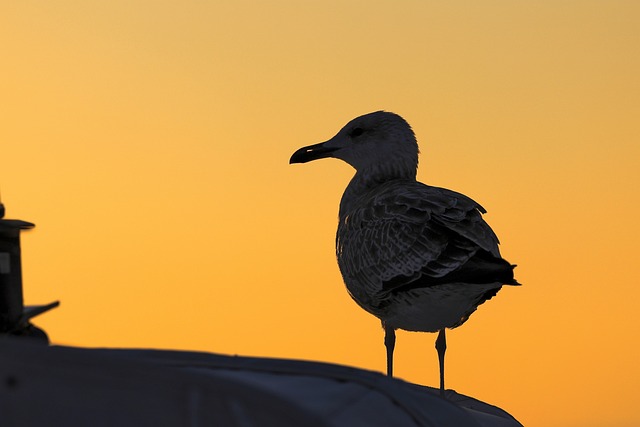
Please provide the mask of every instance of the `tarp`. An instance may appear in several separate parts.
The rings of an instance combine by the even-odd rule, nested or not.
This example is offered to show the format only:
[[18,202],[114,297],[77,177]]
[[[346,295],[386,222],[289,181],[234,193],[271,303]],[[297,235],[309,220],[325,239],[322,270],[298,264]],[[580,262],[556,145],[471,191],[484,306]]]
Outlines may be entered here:
[[192,352],[126,349],[92,349],[42,345],[11,338],[2,338],[0,344],[0,425],[25,427],[38,426],[228,426],[232,427],[265,426],[456,426],[521,426],[518,422],[503,410],[449,390],[444,398],[434,389],[387,377],[379,373],[333,364],[294,360],[244,357]]

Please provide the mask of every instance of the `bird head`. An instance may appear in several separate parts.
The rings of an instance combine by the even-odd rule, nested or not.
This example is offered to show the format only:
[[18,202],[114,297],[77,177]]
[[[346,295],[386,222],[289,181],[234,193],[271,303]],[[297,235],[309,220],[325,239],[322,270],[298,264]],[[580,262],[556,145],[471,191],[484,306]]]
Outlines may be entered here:
[[418,145],[413,131],[408,123],[400,116],[391,112],[379,111],[360,116],[350,121],[332,138],[325,142],[300,148],[291,156],[290,163],[304,163],[314,160],[330,157],[343,160],[359,171],[378,166],[386,166],[398,164],[413,171],[414,176],[418,161]]

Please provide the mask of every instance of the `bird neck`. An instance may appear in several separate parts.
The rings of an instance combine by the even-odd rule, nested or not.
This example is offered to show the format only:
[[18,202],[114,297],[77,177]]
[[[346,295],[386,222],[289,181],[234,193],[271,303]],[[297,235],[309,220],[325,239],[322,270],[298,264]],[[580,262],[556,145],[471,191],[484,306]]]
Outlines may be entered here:
[[341,220],[353,210],[361,198],[373,189],[389,181],[400,179],[416,180],[417,168],[417,164],[386,163],[384,164],[374,164],[369,167],[358,170],[346,188],[341,200],[340,206],[339,217]]

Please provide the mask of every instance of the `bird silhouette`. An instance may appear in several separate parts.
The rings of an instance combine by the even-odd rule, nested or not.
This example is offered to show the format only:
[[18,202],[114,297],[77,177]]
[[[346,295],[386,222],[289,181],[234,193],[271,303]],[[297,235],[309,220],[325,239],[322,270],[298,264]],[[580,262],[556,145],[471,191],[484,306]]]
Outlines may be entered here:
[[396,329],[438,333],[435,346],[439,357],[440,391],[444,394],[444,359],[446,347],[445,328],[454,328],[463,324],[480,304],[496,295],[503,285],[520,285],[514,278],[512,265],[500,256],[498,238],[483,218],[484,208],[467,196],[447,189],[426,185],[416,180],[419,149],[413,130],[401,116],[390,112],[378,111],[355,118],[346,125],[329,141],[301,148],[292,155],[289,163],[302,163],[328,157],[341,159],[357,170],[345,190],[340,203],[336,245],[338,265],[349,293],[359,306],[380,319],[385,333],[384,341],[387,352],[387,375],[392,376]]

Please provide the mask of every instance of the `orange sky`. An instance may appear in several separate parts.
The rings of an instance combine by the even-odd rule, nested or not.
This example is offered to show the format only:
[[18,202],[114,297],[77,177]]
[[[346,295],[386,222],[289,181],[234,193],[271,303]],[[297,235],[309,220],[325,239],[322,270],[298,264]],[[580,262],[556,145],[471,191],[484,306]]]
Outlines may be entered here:
[[[528,426],[632,426],[640,424],[636,405],[640,374],[638,261],[640,164],[640,44],[640,2],[619,0],[439,2],[431,1],[239,1],[201,2],[114,0],[107,2],[25,0],[0,2],[1,65],[0,70],[0,186],[8,217],[36,222],[37,228],[22,237],[26,303],[35,304],[61,299],[61,307],[37,319],[56,344],[169,348],[328,361],[381,371],[385,366],[380,322],[353,304],[345,291],[333,254],[338,201],[353,171],[345,164],[327,159],[305,165],[287,165],[290,154],[301,146],[326,140],[351,118],[380,108],[401,114],[413,125],[422,149],[420,180],[468,194],[490,211],[485,217],[501,238],[503,256],[516,265],[521,288],[508,288],[480,308],[463,327],[448,333],[447,386],[504,408]],[[398,333],[396,375],[409,381],[437,386],[435,334]]]

